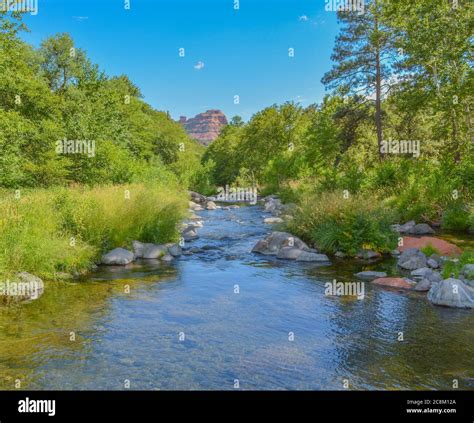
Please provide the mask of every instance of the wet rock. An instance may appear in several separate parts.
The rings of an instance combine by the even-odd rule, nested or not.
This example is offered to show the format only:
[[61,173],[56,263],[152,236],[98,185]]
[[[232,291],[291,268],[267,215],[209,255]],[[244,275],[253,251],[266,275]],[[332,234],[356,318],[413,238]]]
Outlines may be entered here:
[[178,244],[167,244],[168,252],[168,253],[174,257],[179,257],[182,253],[182,249],[180,245]]
[[391,255],[395,257],[401,256],[400,255],[401,253],[397,250],[393,250],[392,252],[391,250]]
[[361,250],[357,253],[356,257],[362,259],[368,260],[375,259],[381,257],[380,253],[370,250],[368,250],[364,249],[366,250]]
[[289,233],[276,231],[271,233],[263,240],[260,240],[251,251],[266,255],[277,255],[281,248],[286,247],[294,247],[301,250],[308,250],[309,248],[304,242],[297,237]]
[[416,225],[408,231],[409,234],[418,235],[426,235],[435,234],[435,232],[429,225],[425,223],[421,223]]
[[432,285],[432,281],[428,280],[430,279],[423,278],[422,280],[417,283],[414,289],[416,290],[414,291],[425,292],[429,291]]
[[415,277],[422,278],[426,277],[426,275],[432,273],[432,271],[431,269],[427,267],[423,267],[412,271],[411,274],[411,275]]
[[184,240],[184,241],[188,242],[199,238],[199,237],[196,231],[192,228],[187,227],[182,233],[182,236]]
[[398,266],[406,270],[413,270],[421,268],[426,267],[427,261],[426,256],[419,250],[415,248],[411,248],[404,251],[400,256],[398,262]]
[[363,272],[356,273],[355,276],[360,279],[365,280],[374,280],[378,278],[384,278],[388,275],[384,272],[372,271],[361,271]]
[[410,290],[414,288],[415,284],[409,280],[403,278],[395,277],[385,277],[383,278],[379,278],[374,280],[372,283],[376,285],[392,288],[397,288]]
[[312,252],[306,251],[302,251],[302,253],[297,257],[296,261],[303,262],[325,262],[329,263],[330,261],[328,257],[324,254],[320,254]]
[[433,284],[428,294],[428,300],[435,305],[458,308],[474,308],[474,288],[471,287],[465,284],[459,279],[450,278],[434,284]]
[[121,248],[117,248],[102,256],[101,263],[105,265],[126,265],[132,262],[135,258],[133,253],[125,249]]
[[264,221],[265,224],[274,224],[283,223],[283,219],[282,219],[278,217],[271,217],[269,218],[265,218]]
[[201,211],[205,209],[200,205],[192,201],[189,201],[189,208],[194,211]]
[[174,257],[172,255],[168,254],[167,254],[162,257],[161,258],[162,261],[166,262],[170,262],[174,260]]
[[132,242],[132,247],[134,254],[135,258],[142,258],[143,256],[144,249],[146,248],[146,244],[135,240],[135,241]]
[[189,216],[189,220],[194,221],[201,221],[202,218],[194,213],[191,213],[190,218]]
[[145,259],[158,259],[168,254],[168,250],[166,246],[163,245],[147,244],[143,251],[143,255],[142,258]]
[[293,247],[284,247],[279,250],[277,254],[277,258],[282,259],[292,260],[296,260],[303,252],[303,250]]
[[217,208],[216,204],[212,201],[208,201],[206,205],[206,209],[209,210],[216,210]]

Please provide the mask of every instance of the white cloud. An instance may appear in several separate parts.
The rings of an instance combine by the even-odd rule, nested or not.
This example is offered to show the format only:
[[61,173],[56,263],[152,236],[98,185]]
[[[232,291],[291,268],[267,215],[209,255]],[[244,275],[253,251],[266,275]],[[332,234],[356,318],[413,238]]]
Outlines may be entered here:
[[307,15],[303,15],[299,17],[299,21],[308,21],[308,19],[309,19]]
[[194,69],[199,70],[203,69],[205,65],[204,62],[200,61],[199,61],[194,65]]
[[81,22],[89,19],[88,18],[87,16],[74,16],[73,19],[79,22]]

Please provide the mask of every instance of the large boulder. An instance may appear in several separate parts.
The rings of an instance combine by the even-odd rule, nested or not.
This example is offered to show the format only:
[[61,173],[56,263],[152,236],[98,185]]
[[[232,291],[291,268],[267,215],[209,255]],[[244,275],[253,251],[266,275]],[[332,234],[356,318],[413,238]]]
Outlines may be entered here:
[[294,247],[300,250],[310,250],[308,246],[301,240],[297,237],[289,233],[276,231],[269,234],[264,240],[260,240],[254,247],[251,252],[254,252],[266,255],[277,255],[280,250],[285,247]]
[[459,279],[450,278],[434,284],[433,284],[428,294],[428,300],[435,305],[459,308],[474,308],[474,288],[471,287],[465,284]]
[[212,201],[208,201],[206,204],[206,209],[209,210],[215,210],[217,209],[217,205]]
[[410,221],[402,225],[392,225],[392,229],[400,233],[407,233],[414,228],[416,224],[415,221]]
[[117,248],[102,256],[101,263],[105,265],[126,265],[132,262],[135,257],[133,253],[125,249],[121,248]]
[[406,270],[413,270],[426,267],[427,263],[427,259],[424,253],[419,250],[415,248],[411,248],[404,251],[400,256],[398,260],[398,266]]
[[374,280],[378,278],[383,278],[387,276],[388,275],[384,272],[372,271],[364,271],[360,272],[355,274],[355,275],[358,279],[367,280]]

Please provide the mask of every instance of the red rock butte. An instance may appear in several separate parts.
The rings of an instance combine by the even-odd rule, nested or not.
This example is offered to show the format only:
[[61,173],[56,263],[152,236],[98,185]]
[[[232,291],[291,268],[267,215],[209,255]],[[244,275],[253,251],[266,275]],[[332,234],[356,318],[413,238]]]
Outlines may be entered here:
[[192,118],[188,119],[184,116],[180,116],[179,122],[185,129],[189,136],[206,146],[213,142],[219,135],[223,127],[227,125],[228,121],[224,113],[219,110],[209,110],[200,114],[199,114]]

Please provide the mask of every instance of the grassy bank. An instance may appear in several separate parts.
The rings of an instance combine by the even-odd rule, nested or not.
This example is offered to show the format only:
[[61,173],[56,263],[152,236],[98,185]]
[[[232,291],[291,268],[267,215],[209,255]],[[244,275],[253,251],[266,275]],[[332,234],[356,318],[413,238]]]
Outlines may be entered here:
[[38,190],[22,191],[20,198],[16,198],[12,191],[0,193],[0,277],[6,278],[19,271],[27,271],[44,278],[57,278],[64,273],[72,274],[87,271],[99,259],[101,254],[113,248],[130,246],[131,240],[160,243],[176,240],[178,236],[177,225],[183,217],[186,209],[186,196],[176,184],[155,182],[90,188],[79,187],[71,188],[54,188]]
[[288,230],[315,245],[323,251],[329,253],[342,252],[351,256],[355,255],[362,249],[368,249],[383,253],[389,252],[397,246],[397,235],[392,231],[390,226],[394,220],[394,213],[374,196],[355,195],[346,197],[342,191],[302,196],[291,220],[288,223]]

